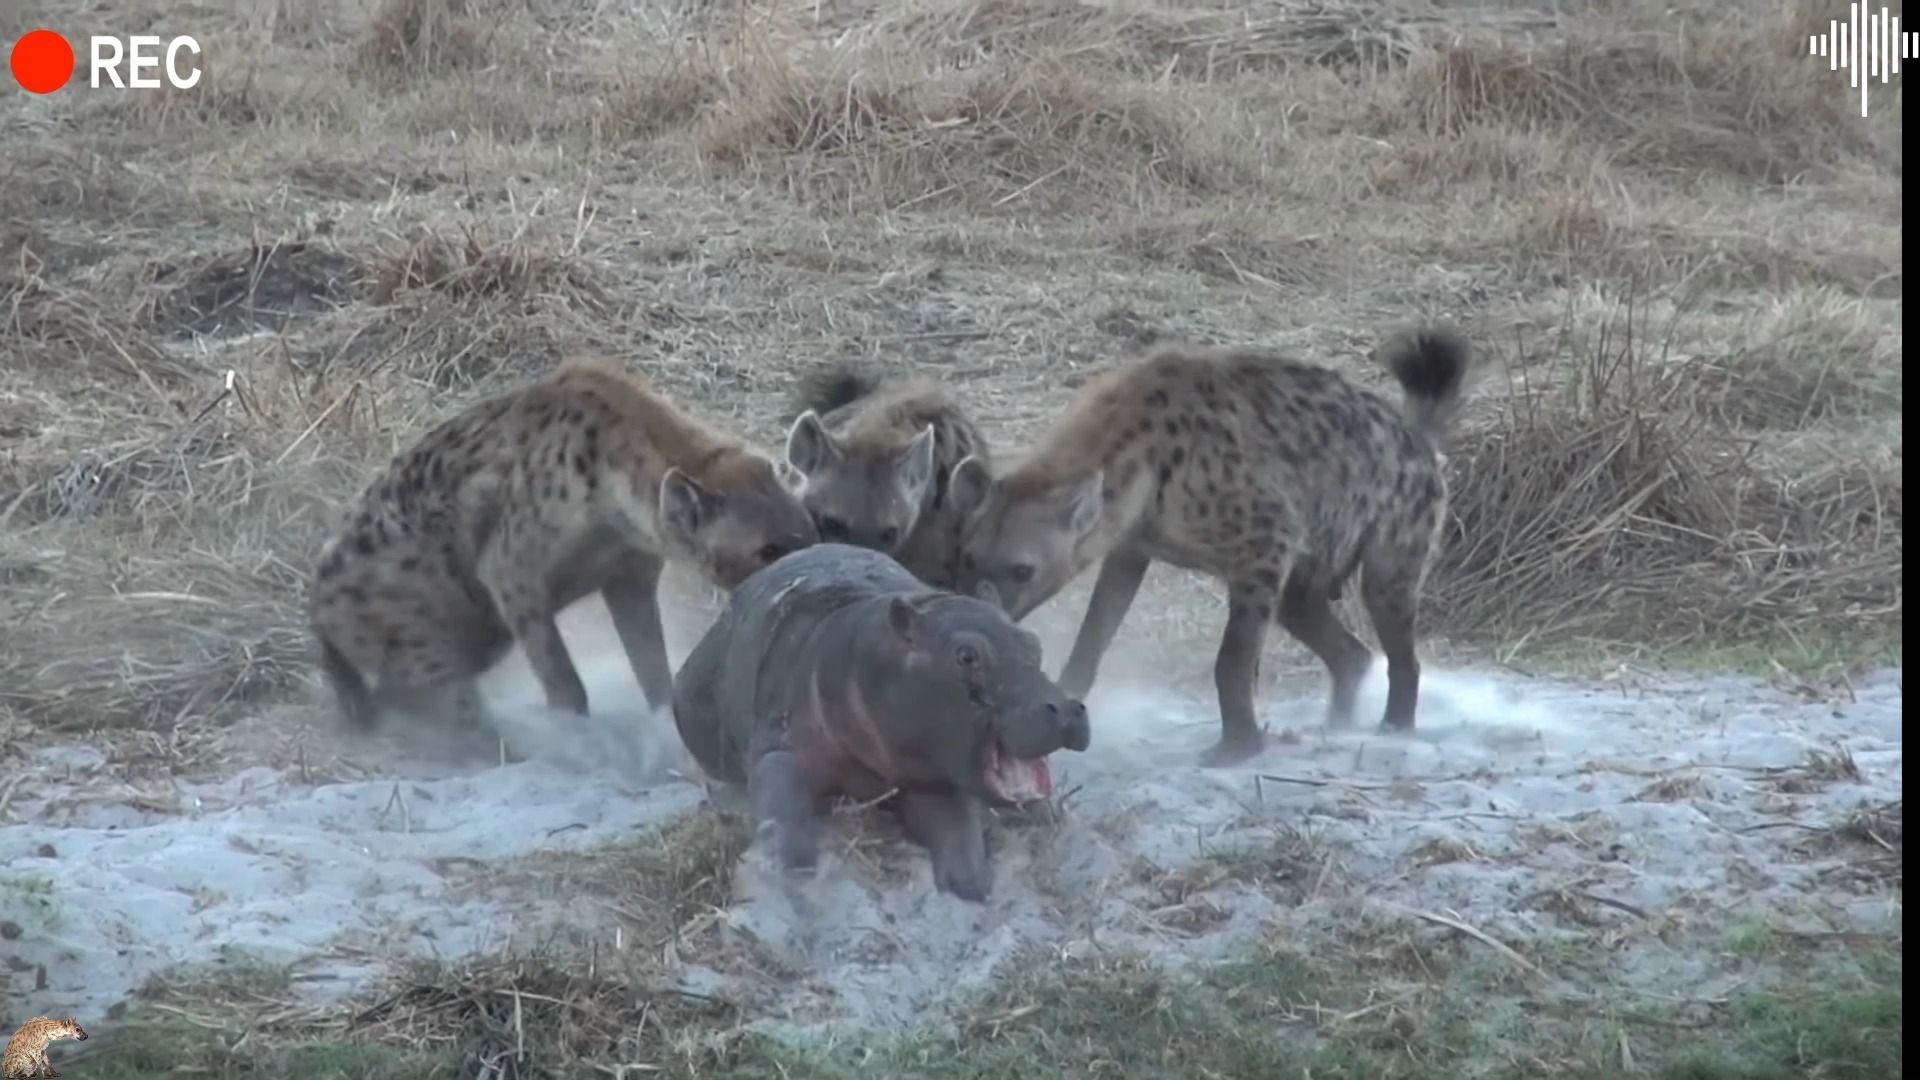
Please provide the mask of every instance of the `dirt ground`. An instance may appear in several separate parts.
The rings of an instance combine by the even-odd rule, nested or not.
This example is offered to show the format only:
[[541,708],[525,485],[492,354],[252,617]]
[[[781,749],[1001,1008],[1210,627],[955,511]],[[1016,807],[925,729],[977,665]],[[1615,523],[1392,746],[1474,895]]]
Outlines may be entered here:
[[[52,1050],[70,1076],[450,1077],[1100,1076],[1837,1078],[1899,1075],[1901,1056],[1901,82],[1854,89],[1806,47],[1845,7],[1792,0],[1743,11],[1632,0],[1474,5],[909,0],[901,5],[557,0],[223,0],[194,6],[30,0],[0,9],[0,31],[193,33],[208,50],[196,90],[0,95],[0,1020],[75,1014],[95,1037]],[[422,746],[342,738],[316,685],[299,610],[315,551],[373,470],[440,416],[575,354],[601,354],[644,372],[687,407],[778,449],[796,375],[841,358],[934,372],[964,393],[1002,455],[1014,455],[1092,371],[1164,336],[1277,345],[1384,387],[1365,355],[1387,330],[1426,318],[1465,328],[1486,364],[1449,460],[1455,513],[1424,602],[1425,694],[1414,739],[1321,731],[1324,676],[1299,644],[1274,635],[1259,708],[1283,743],[1243,769],[1198,768],[1217,721],[1209,671],[1225,608],[1213,582],[1156,567],[1093,694],[1094,747],[1060,759],[1053,803],[995,828],[995,896],[979,906],[934,894],[924,858],[878,813],[848,811],[819,879],[794,886],[767,871],[726,791],[709,789],[627,673],[596,600],[567,615],[600,717],[556,728],[516,654],[487,683],[528,763],[452,762]],[[677,574],[669,641],[677,660],[707,624],[716,598]],[[1087,598],[1087,579],[1033,616],[1057,665]]]

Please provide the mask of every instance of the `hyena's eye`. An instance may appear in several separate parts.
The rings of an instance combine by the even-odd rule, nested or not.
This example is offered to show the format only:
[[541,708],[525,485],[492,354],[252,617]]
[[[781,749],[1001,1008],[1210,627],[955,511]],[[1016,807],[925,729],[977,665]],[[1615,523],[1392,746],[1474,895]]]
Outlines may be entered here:
[[883,545],[891,547],[899,540],[899,529],[896,527],[887,527],[881,532],[880,539]]
[[1025,585],[1031,581],[1035,572],[1035,567],[1031,564],[1019,564],[1012,567],[1009,572],[1011,579],[1016,583]]
[[785,547],[776,543],[770,543],[760,548],[757,554],[763,564],[771,564],[787,553]]
[[839,540],[848,535],[848,530],[844,521],[835,517],[825,516],[819,519],[818,526],[823,539],[832,540]]

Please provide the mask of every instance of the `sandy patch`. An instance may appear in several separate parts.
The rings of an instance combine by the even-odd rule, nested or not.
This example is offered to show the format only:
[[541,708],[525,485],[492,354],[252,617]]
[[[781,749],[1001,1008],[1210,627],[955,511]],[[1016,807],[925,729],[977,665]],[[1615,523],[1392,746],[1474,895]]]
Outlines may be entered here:
[[[1688,958],[1737,920],[1808,933],[1897,931],[1899,906],[1844,877],[1844,855],[1806,842],[1870,803],[1901,798],[1901,673],[1891,670],[1856,683],[1848,700],[1812,701],[1741,679],[1570,682],[1429,668],[1416,738],[1320,731],[1321,686],[1288,687],[1263,702],[1264,715],[1288,740],[1245,769],[1203,770],[1193,760],[1218,734],[1210,699],[1107,680],[1094,693],[1094,749],[1055,760],[1056,790],[1068,793],[1060,820],[1009,822],[995,832],[996,892],[983,906],[935,894],[926,858],[881,822],[835,844],[814,881],[788,882],[750,851],[722,925],[758,961],[749,970],[683,958],[686,984],[755,1001],[771,1019],[902,1022],[985,978],[1018,950],[1132,947],[1171,961],[1228,956],[1275,923],[1306,935],[1435,913],[1520,945],[1606,927],[1650,945],[1644,978],[1673,990],[1711,975]],[[592,698],[610,703],[599,742],[545,730],[523,667],[497,673],[489,687],[514,713],[527,748],[561,758],[456,771],[387,761],[398,777],[336,782],[260,766],[215,781],[133,790],[88,746],[37,748],[0,824],[0,904],[9,1014],[70,1013],[94,1022],[156,970],[237,950],[290,968],[315,996],[350,995],[397,957],[478,955],[556,929],[609,935],[617,917],[594,895],[534,901],[507,875],[490,888],[472,871],[538,852],[594,849],[693,811],[708,797],[663,721],[637,712],[631,675],[592,613],[571,616]],[[1360,715],[1379,715],[1385,676],[1374,670]]]

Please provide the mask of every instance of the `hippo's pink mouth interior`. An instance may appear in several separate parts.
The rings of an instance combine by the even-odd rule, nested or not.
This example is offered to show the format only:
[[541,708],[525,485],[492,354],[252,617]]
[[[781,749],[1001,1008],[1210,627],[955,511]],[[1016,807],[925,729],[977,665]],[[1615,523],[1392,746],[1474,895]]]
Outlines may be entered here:
[[1044,757],[1025,759],[1013,757],[1007,753],[995,742],[988,745],[985,778],[986,786],[998,797],[1010,803],[1021,804],[1048,797],[1051,792],[1051,779],[1048,765]]

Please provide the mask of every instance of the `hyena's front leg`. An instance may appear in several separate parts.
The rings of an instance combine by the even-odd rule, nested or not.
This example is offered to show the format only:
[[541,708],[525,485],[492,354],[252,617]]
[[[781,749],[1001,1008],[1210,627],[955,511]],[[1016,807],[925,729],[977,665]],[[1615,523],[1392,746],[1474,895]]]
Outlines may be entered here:
[[[1203,766],[1222,766],[1240,763],[1262,752],[1266,741],[1257,724],[1253,700],[1258,668],[1268,625],[1274,619],[1278,597],[1273,590],[1261,585],[1239,583],[1229,584],[1229,614],[1216,658],[1215,679],[1222,724],[1221,740],[1201,757]],[[1277,579],[1285,581],[1284,567]]]
[[665,564],[655,556],[637,553],[624,561],[602,589],[603,597],[632,668],[651,709],[670,706],[673,695],[673,676],[667,655],[663,623],[658,598],[658,584]]
[[1111,553],[1103,560],[1087,610],[1060,679],[1061,689],[1071,697],[1084,697],[1092,687],[1102,657],[1111,644],[1136,595],[1151,561],[1147,556],[1122,548]]

